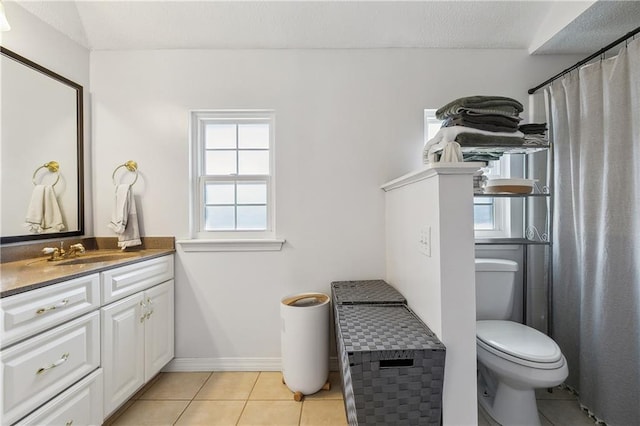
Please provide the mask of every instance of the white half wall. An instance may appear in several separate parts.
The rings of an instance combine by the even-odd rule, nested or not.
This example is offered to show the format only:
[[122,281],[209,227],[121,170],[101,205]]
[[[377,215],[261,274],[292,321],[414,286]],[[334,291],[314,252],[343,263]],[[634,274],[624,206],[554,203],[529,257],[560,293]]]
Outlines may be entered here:
[[386,192],[386,238],[387,280],[406,297],[408,305],[436,334],[446,347],[443,399],[443,425],[477,425],[476,380],[475,293],[472,174],[479,169],[479,163],[438,163],[404,176],[383,186]]

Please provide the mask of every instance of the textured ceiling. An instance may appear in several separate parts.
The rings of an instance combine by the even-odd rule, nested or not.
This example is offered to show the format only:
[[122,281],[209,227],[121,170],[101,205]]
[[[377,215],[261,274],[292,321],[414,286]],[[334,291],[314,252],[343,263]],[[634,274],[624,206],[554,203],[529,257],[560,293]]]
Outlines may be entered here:
[[576,53],[592,53],[607,45],[640,26],[640,1],[600,1],[591,6],[586,13],[582,14],[557,33],[554,37],[540,47],[538,52],[550,54],[557,53],[569,54]]
[[[19,5],[80,44],[93,50],[233,48],[376,48],[399,47],[458,48],[530,48],[533,38],[550,19],[555,1],[261,1],[123,1],[119,0],[85,1],[19,1]],[[579,12],[550,36],[545,36],[534,53],[590,53],[610,41],[610,33],[614,39],[628,31],[627,26],[640,23],[640,1],[613,2],[602,0],[593,5],[594,0],[565,2]],[[593,34],[589,39],[582,38],[582,32]],[[617,3],[626,3],[625,8],[616,7]]]

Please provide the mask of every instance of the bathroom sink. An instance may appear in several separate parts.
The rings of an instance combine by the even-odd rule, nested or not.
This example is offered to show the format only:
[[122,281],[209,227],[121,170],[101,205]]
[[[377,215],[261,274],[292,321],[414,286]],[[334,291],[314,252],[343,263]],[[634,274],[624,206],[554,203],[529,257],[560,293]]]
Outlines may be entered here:
[[129,258],[137,257],[140,255],[136,253],[112,253],[89,256],[81,256],[73,259],[62,261],[54,263],[59,266],[70,265],[77,265],[121,260]]

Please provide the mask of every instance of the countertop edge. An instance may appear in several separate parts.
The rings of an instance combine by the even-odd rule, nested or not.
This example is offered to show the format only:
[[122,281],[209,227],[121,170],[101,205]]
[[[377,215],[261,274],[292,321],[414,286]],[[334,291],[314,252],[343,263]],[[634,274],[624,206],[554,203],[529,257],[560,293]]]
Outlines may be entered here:
[[155,251],[152,253],[146,253],[138,257],[111,261],[107,264],[96,265],[92,268],[70,273],[66,275],[35,283],[27,284],[6,290],[0,291],[0,299],[12,296],[34,290],[49,286],[72,279],[93,274],[120,267],[142,262],[148,260],[176,253],[175,247],[171,249],[147,249]]

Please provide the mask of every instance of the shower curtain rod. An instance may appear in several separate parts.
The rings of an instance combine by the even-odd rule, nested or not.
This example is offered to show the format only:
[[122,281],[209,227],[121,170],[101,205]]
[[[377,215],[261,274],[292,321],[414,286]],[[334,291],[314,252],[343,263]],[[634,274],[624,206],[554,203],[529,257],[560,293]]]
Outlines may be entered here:
[[549,84],[567,73],[572,71],[576,69],[595,58],[603,54],[614,47],[639,33],[640,33],[640,27],[638,27],[603,48],[572,66],[555,75],[544,82],[535,87],[528,90],[528,94],[533,94],[539,89]]

